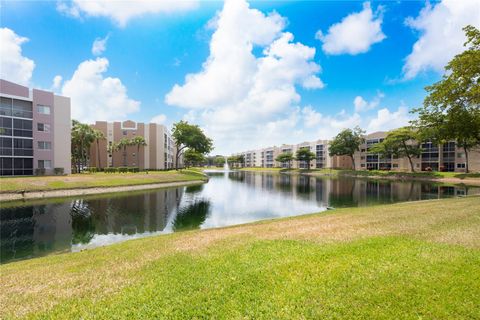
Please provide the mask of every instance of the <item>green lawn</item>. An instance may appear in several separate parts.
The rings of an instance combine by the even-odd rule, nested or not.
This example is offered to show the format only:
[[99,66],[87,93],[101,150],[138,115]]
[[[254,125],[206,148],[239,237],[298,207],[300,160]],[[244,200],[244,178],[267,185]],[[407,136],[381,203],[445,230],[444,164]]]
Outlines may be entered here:
[[0,192],[40,191],[67,189],[102,187],[110,187],[149,184],[201,180],[205,178],[202,173],[190,170],[184,170],[178,171],[172,170],[170,171],[155,171],[135,173],[89,173],[75,174],[64,176],[21,177],[5,178],[0,178]]
[[314,319],[324,318],[367,319],[479,319],[480,311],[480,197],[403,203],[365,208],[342,209],[316,214],[219,229],[195,231],[141,239],[81,252],[49,256],[0,266],[0,297],[3,304],[1,318],[22,317],[45,319],[154,319],[193,319],[198,318],[233,319]]

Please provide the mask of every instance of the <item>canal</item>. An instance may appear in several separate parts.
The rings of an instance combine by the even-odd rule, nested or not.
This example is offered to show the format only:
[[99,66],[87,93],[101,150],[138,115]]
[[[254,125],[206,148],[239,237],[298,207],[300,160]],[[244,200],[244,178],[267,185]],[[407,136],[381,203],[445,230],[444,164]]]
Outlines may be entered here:
[[329,209],[362,206],[480,194],[480,187],[448,186],[429,182],[411,181],[379,180],[356,178],[334,178],[270,173],[235,171],[228,172],[212,171],[207,173],[210,177],[209,183],[201,185],[79,198],[58,199],[2,204],[0,217],[1,263],[32,258],[52,253],[73,252],[137,238],[186,230],[222,227],[262,220],[319,212]]

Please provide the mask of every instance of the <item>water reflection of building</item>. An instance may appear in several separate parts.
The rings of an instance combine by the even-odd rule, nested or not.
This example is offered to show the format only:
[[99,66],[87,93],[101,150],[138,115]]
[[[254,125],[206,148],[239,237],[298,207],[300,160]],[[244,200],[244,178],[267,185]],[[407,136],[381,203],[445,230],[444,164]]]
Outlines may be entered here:
[[183,193],[183,187],[174,189],[167,189],[125,196],[79,199],[56,204],[43,204],[11,208],[3,208],[0,216],[1,256],[1,262],[29,257],[40,256],[52,252],[70,251],[72,244],[87,244],[95,235],[120,234],[128,234],[161,231],[165,228],[171,215],[177,208]]
[[69,214],[70,208],[69,203],[61,203],[33,206],[27,206],[16,208],[3,208],[0,217],[1,233],[1,258],[2,262],[14,259],[20,259],[32,256],[40,256],[53,251],[62,251],[69,250],[72,236],[72,229],[71,218]]
[[[313,177],[305,175],[274,174],[268,173],[256,173],[239,171],[228,174],[231,180],[246,184],[252,187],[273,192],[279,192],[291,197],[308,201],[316,201],[321,208],[326,206],[337,207],[362,206],[377,204],[441,198],[446,197],[470,194],[468,187],[460,187],[436,185],[428,182],[410,181],[381,180],[346,178],[337,178]],[[479,192],[475,187],[473,192]]]

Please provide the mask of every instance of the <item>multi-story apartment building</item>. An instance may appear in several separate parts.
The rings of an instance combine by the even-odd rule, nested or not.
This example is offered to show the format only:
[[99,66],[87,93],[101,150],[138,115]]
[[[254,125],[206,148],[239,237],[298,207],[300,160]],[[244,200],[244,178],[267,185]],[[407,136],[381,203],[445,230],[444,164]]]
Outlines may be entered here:
[[[307,148],[316,155],[316,159],[310,162],[310,168],[330,168],[353,169],[353,162],[349,156],[329,156],[329,145],[330,141],[326,140],[316,140],[318,141],[305,142],[298,144],[276,146],[234,154],[237,155],[244,155],[245,159],[245,166],[260,167],[284,167],[299,168],[306,169],[308,165],[306,162],[293,160],[291,164],[285,163],[281,163],[274,161],[279,154],[289,152],[294,155],[300,148]],[[437,145],[430,142],[421,143],[422,152],[420,157],[412,159],[413,164],[416,171],[447,171],[464,172],[466,169],[466,159],[464,150],[458,147],[454,141],[441,145]],[[410,171],[411,169],[408,158],[384,157],[377,154],[370,153],[369,150],[372,146],[384,140],[389,132],[375,132],[365,136],[365,141],[354,155],[356,170],[381,170]],[[469,152],[469,167],[470,171],[480,171],[480,148]],[[260,161],[246,160],[249,159],[255,159],[255,154]]]
[[[95,167],[138,167],[141,169],[167,169],[175,167],[175,157],[176,149],[174,141],[169,131],[164,125],[152,123],[146,124],[129,120],[121,122],[115,122],[97,121],[92,127],[102,132],[106,139],[99,141],[98,148],[96,143],[92,144],[90,150],[90,166]],[[112,150],[113,146],[123,138],[130,140],[137,136],[142,136],[145,140],[146,146],[139,146],[132,145],[128,146],[124,149]],[[180,158],[180,166],[182,165]]]
[[304,161],[300,161],[294,160],[290,163],[280,163],[275,160],[281,153],[291,153],[295,156],[296,152],[300,149],[307,148],[316,155],[316,158],[310,162],[310,168],[317,168],[342,167],[345,165],[351,165],[351,161],[348,157],[340,156],[330,157],[328,153],[329,145],[329,140],[316,140],[318,141],[305,142],[298,144],[292,144],[290,145],[284,144],[278,147],[276,146],[242,152],[234,154],[235,156],[242,155],[244,156],[246,167],[265,167],[269,168],[273,167],[294,168],[301,168],[306,169],[309,165]]
[[60,168],[68,175],[71,171],[71,110],[69,98],[56,95],[51,92],[35,89],[31,90],[27,87],[0,79],[0,96],[1,101],[0,110],[0,175],[5,176],[16,175],[32,175],[36,173],[53,174],[55,168]]
[[[421,144],[422,152],[420,156],[412,159],[415,171],[447,171],[464,172],[466,169],[466,159],[464,150],[458,147],[454,140],[447,143],[438,145],[431,142],[425,142]],[[400,158],[393,157],[382,157],[377,154],[367,152],[371,146],[384,140],[389,132],[375,132],[365,136],[365,143],[360,146],[360,150],[354,154],[356,170],[381,170],[410,171],[411,169],[408,158],[404,157]],[[480,149],[472,150],[469,154],[469,165],[471,171],[480,171]]]

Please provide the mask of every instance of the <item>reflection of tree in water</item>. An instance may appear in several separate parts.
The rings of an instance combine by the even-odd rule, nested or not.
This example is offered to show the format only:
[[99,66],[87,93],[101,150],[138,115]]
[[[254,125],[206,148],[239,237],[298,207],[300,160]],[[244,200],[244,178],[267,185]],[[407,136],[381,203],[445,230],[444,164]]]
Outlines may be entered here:
[[195,185],[187,186],[185,190],[185,193],[191,194],[195,194],[201,192],[203,190],[204,186],[203,184],[198,184],[200,185]]
[[197,229],[204,223],[210,212],[211,205],[209,201],[202,199],[194,202],[185,207],[179,209],[174,221],[173,226],[173,231],[188,230]]
[[71,214],[72,220],[72,230],[73,228],[72,244],[88,244],[93,237],[95,233],[95,226],[92,215],[90,209],[86,203],[82,200],[74,200],[72,204]]
[[231,180],[239,182],[244,182],[246,173],[244,172],[238,171],[234,171],[236,172],[229,172],[228,174],[228,178]]
[[301,175],[298,178],[297,189],[296,187],[298,195],[305,196],[309,195],[311,193],[312,189],[310,183],[310,177]]

